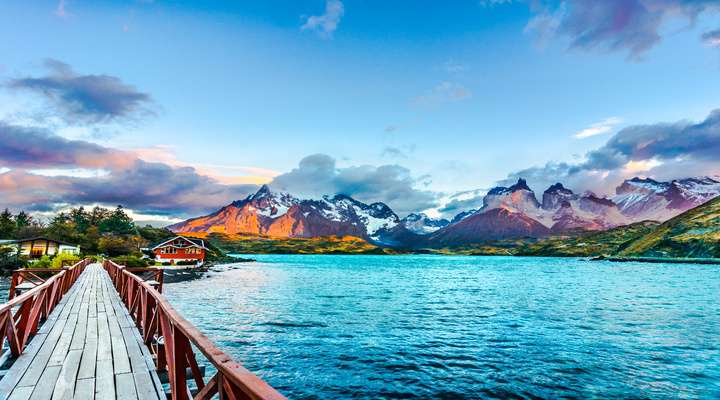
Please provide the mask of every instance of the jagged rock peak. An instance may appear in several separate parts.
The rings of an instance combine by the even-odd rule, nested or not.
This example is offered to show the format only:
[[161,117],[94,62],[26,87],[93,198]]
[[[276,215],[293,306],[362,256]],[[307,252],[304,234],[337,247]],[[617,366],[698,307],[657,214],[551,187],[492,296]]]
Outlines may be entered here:
[[563,192],[568,192],[572,193],[572,191],[571,190],[564,187],[563,184],[558,182],[552,185],[545,191],[546,193]]
[[566,188],[560,183],[556,183],[548,188],[543,194],[542,203],[543,209],[548,210],[553,210],[558,208],[562,206],[563,202],[574,200],[576,197],[572,191]]
[[531,191],[531,190],[527,184],[527,182],[524,178],[519,178],[516,184],[512,186],[509,188],[513,191],[520,190],[526,190]]
[[487,194],[490,195],[494,195],[511,193],[520,190],[532,191],[527,184],[526,180],[522,178],[519,178],[516,184],[509,187],[500,186],[492,188]]
[[271,194],[271,190],[267,184],[263,184],[256,193],[252,195],[252,199],[256,199],[259,198],[264,197],[269,194]]

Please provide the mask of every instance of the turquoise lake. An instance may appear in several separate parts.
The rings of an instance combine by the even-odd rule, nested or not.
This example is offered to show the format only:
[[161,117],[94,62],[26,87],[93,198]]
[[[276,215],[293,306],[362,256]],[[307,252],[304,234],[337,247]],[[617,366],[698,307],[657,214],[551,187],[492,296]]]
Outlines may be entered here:
[[175,307],[233,357],[291,399],[413,399],[542,398],[720,398],[720,265],[614,263],[550,258],[424,256],[249,255],[259,262],[231,265],[200,280],[165,285],[165,293]]

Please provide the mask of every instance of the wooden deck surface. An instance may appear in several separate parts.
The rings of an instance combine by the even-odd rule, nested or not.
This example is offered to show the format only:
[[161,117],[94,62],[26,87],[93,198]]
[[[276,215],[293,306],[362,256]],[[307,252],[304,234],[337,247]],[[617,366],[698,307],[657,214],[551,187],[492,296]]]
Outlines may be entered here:
[[126,309],[113,286],[108,275],[99,264],[90,264],[43,324],[24,352],[12,365],[0,382],[0,399],[20,400],[29,399],[166,399],[155,370],[153,361]]

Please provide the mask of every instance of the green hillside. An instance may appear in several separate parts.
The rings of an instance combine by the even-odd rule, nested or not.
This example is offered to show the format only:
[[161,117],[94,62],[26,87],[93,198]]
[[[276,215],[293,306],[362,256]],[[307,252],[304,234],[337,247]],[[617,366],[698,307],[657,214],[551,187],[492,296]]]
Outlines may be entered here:
[[629,245],[618,253],[619,256],[650,257],[701,258],[720,258],[720,197],[719,197],[673,218],[660,225],[653,231],[635,240]]
[[186,235],[205,238],[208,242],[229,253],[244,254],[385,254],[392,251],[375,246],[360,238],[349,236],[340,237],[334,236],[311,238],[283,238],[236,234],[232,235],[217,233],[205,234],[191,233]]
[[514,250],[514,255],[533,256],[568,256],[585,257],[615,254],[621,251],[629,244],[635,240],[653,231],[660,224],[652,221],[644,221],[611,229],[606,231],[588,233],[572,236],[552,237],[532,243],[527,243]]

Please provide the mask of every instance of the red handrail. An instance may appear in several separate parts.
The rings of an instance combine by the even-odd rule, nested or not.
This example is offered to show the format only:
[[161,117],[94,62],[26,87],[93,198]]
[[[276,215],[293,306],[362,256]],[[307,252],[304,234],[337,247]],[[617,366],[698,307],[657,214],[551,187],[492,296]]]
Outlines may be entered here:
[[10,299],[7,303],[0,305],[0,351],[5,340],[9,343],[11,354],[15,357],[21,355],[30,338],[37,333],[40,324],[45,321],[54,308],[76,281],[85,267],[90,263],[90,259],[84,259],[70,267],[61,269],[58,273],[21,295],[14,297],[14,287],[11,288]]
[[[204,400],[213,398],[216,394],[222,399],[267,400],[286,399],[282,395],[256,375],[246,369],[221,350],[208,338],[174,309],[163,295],[128,269],[109,260],[104,260],[103,265],[110,275],[117,290],[140,331],[145,343],[155,355],[157,369],[168,373],[172,400],[200,399]],[[193,344],[217,370],[216,374],[206,382],[197,363],[196,356],[192,348]],[[191,395],[187,383],[187,368],[197,387],[197,394]]]

